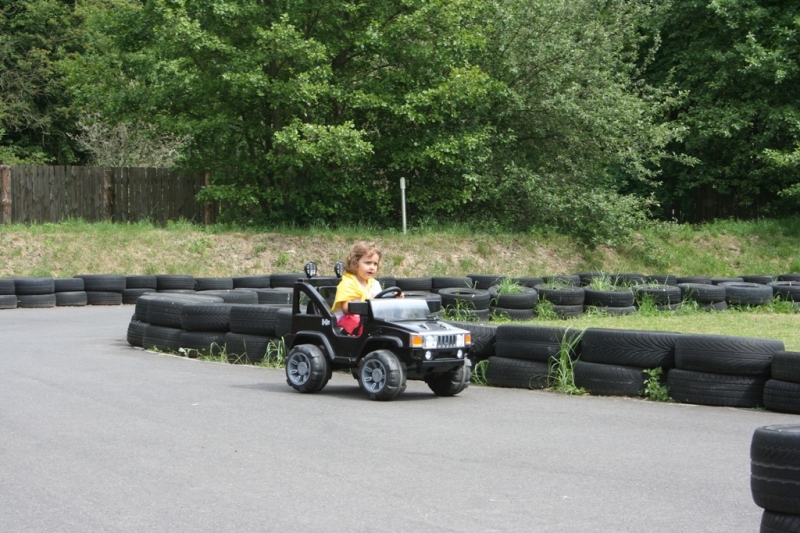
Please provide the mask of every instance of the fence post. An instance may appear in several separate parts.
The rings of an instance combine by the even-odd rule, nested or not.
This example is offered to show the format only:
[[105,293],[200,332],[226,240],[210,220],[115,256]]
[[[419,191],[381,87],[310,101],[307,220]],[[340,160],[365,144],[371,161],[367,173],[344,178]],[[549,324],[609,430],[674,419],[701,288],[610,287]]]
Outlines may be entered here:
[[107,221],[112,220],[114,209],[114,183],[112,170],[108,169],[104,169],[103,174],[103,219]]
[[[213,206],[212,202],[205,202],[204,207],[204,224],[209,225],[213,224]],[[211,182],[211,173],[206,171],[204,179],[204,186],[210,186]]]
[[2,224],[11,224],[12,220],[12,206],[10,165],[0,165],[0,202],[2,209]]

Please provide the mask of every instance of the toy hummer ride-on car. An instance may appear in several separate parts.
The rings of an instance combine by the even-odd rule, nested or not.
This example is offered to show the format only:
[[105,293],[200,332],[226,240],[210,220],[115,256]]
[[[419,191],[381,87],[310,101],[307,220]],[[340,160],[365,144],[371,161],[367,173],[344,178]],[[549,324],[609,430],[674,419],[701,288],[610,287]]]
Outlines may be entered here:
[[[469,386],[471,365],[468,354],[471,343],[471,332],[457,328],[432,316],[425,300],[413,298],[396,298],[402,291],[397,287],[386,288],[373,299],[362,302],[349,302],[349,312],[361,315],[362,330],[359,336],[349,335],[340,328],[330,306],[335,295],[337,278],[315,278],[317,266],[310,262],[305,268],[307,279],[300,279],[294,284],[292,310],[292,334],[285,337],[287,354],[285,369],[288,384],[297,391],[308,393],[321,391],[328,382],[334,370],[350,370],[362,390],[373,400],[391,400],[404,391],[408,379],[424,380],[436,396],[454,396]],[[336,273],[341,276],[341,264],[337,264]]]

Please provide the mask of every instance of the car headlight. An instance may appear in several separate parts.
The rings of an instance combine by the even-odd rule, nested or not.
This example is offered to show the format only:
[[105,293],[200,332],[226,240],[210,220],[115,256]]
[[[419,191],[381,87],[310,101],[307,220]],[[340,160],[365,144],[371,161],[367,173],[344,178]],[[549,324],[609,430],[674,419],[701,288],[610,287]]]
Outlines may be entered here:
[[433,349],[437,348],[438,344],[437,336],[435,335],[425,335],[424,338],[424,348],[427,349]]
[[465,345],[465,336],[462,334],[458,334],[460,335],[456,335],[456,347],[464,347]]

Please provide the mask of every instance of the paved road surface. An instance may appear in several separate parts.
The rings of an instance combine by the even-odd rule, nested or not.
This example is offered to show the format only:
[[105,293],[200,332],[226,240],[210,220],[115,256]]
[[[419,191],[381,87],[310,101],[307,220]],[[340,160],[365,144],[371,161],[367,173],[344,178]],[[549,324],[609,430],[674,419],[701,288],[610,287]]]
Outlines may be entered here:
[[322,394],[302,395],[286,386],[282,371],[201,362],[147,352],[127,346],[124,335],[132,310],[131,306],[0,311],[0,532],[285,531],[417,531],[646,532],[757,532],[761,513],[749,493],[749,445],[754,428],[768,424],[798,422],[798,417],[762,411],[663,404],[626,399],[591,397],[574,398],[542,392],[472,387],[456,398],[435,398],[422,383],[412,382],[397,402],[381,403],[365,400],[350,375],[336,374]]

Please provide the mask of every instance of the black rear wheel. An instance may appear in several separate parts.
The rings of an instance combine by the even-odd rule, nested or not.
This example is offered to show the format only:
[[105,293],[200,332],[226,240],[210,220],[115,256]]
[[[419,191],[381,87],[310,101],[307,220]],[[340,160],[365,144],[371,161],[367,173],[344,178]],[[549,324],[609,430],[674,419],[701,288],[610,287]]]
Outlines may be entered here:
[[308,344],[295,346],[290,352],[286,361],[286,372],[287,382],[291,387],[300,392],[309,393],[318,392],[324,388],[331,376],[331,372],[328,361],[320,349],[316,346]]

